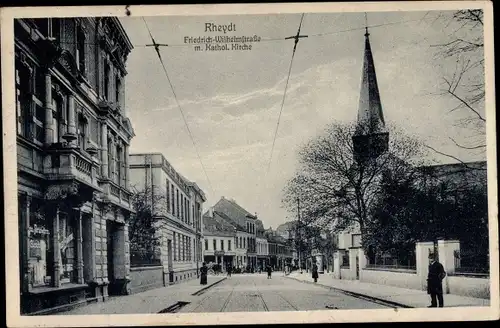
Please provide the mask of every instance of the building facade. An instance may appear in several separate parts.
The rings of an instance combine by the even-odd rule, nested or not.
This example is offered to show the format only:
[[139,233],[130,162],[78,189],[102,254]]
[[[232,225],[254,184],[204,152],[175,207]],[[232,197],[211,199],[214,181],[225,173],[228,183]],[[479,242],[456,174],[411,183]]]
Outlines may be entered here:
[[22,313],[49,313],[54,309],[83,304],[91,300],[103,301],[111,294],[126,293],[129,277],[128,248],[128,221],[133,212],[130,205],[130,191],[128,187],[127,153],[134,132],[125,111],[124,96],[125,62],[133,47],[118,19],[104,18],[52,18],[15,20],[15,84],[16,100],[19,222],[21,306]]
[[263,232],[261,231],[256,239],[257,247],[257,262],[258,260],[257,266],[263,270],[265,269],[269,261],[269,244],[267,240],[263,235]]
[[151,197],[154,215],[161,227],[157,232],[161,244],[159,251],[160,263],[163,270],[163,285],[172,284],[196,277],[203,258],[202,208],[206,199],[204,193],[195,183],[188,180],[177,172],[161,153],[149,153],[147,154],[130,154],[130,182],[132,190],[147,191]]
[[[236,235],[238,247],[237,261],[237,265],[241,265],[247,270],[255,269],[257,266],[257,253],[256,244],[257,228],[259,221],[256,215],[252,214],[243,208],[233,200],[223,197],[213,206],[213,210],[224,215],[224,219],[232,224],[236,229]],[[244,256],[243,261],[239,262],[238,259],[240,256]],[[246,250],[246,254],[244,254],[244,250]]]
[[211,208],[203,215],[204,251],[204,262],[209,265],[212,264],[220,264],[223,271],[226,270],[227,266],[235,267],[236,263],[237,246],[235,242],[236,234],[236,229],[227,219],[223,213],[217,212]]

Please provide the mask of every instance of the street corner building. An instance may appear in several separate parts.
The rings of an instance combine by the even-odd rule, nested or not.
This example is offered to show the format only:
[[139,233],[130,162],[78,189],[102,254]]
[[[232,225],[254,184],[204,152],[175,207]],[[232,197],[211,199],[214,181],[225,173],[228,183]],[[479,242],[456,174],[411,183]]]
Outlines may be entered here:
[[152,211],[155,222],[155,231],[159,244],[154,254],[146,261],[137,254],[131,251],[131,287],[133,292],[175,284],[198,276],[198,271],[202,264],[202,245],[203,239],[202,214],[203,204],[206,200],[205,192],[195,183],[190,181],[177,172],[161,153],[149,153],[145,154],[130,154],[130,174],[131,186],[134,191],[145,192],[147,199],[151,201]]
[[128,166],[128,148],[134,132],[125,110],[124,81],[127,72],[125,66],[128,55],[133,48],[118,18],[52,18],[15,20],[15,84],[17,124],[18,206],[20,254],[19,263],[21,310],[22,314],[45,314],[88,302],[105,300],[109,295],[127,293],[130,274],[128,235],[128,221],[133,212],[130,202]]

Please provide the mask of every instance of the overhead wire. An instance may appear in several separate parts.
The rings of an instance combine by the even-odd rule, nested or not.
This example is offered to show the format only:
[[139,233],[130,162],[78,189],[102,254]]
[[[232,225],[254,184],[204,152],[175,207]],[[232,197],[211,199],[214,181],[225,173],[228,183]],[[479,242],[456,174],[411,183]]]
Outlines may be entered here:
[[157,44],[145,19],[142,17],[152,41],[157,54],[172,91],[173,95],[183,119],[185,125],[189,135],[192,142],[197,156],[203,170],[209,186],[214,194],[214,190],[200,155],[195,141],[192,133],[187,122],[184,112],[179,102],[174,88],[161,55],[159,48],[159,44]]
[[300,22],[297,34],[295,37],[288,37],[284,39],[291,39],[293,38],[295,42],[290,63],[287,77],[283,96],[280,110],[276,127],[274,135],[273,140],[270,156],[267,171],[268,174],[271,166],[274,149],[277,135],[279,127],[281,117],[283,109],[290,77],[297,45],[300,37],[308,37],[306,36],[301,36],[300,33],[301,28],[304,16],[303,12]]

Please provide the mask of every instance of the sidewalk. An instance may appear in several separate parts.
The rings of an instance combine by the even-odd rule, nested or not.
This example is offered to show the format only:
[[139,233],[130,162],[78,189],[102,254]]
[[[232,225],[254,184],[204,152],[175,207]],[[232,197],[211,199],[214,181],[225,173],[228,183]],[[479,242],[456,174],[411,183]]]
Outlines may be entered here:
[[[408,289],[384,285],[362,282],[355,280],[345,280],[335,279],[331,273],[320,274],[317,285],[328,287],[338,291],[349,293],[356,297],[362,297],[389,302],[396,306],[402,307],[419,308],[424,308],[430,305],[430,297],[426,291],[412,289]],[[490,306],[490,299],[482,299],[450,294],[444,294],[444,301],[445,307],[474,306]],[[314,284],[310,273],[302,272],[302,274],[295,272],[291,273],[287,278],[294,279],[302,282]]]
[[122,296],[114,296],[103,302],[93,303],[64,312],[58,314],[62,315],[104,314],[133,314],[156,313],[175,304],[180,301],[185,301],[189,302],[196,297],[192,294],[212,286],[226,279],[226,276],[211,276],[209,275],[207,279],[207,285],[200,285],[199,279],[193,279],[186,282],[164,287],[154,289],[135,294]]

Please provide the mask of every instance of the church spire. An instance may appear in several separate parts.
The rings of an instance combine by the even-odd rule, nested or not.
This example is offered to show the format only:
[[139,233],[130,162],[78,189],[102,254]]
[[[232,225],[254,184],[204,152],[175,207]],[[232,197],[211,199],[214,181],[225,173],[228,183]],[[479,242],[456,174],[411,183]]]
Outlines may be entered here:
[[365,27],[365,45],[363,69],[363,73],[360,94],[358,112],[358,129],[357,134],[370,134],[382,132],[386,132],[385,128],[385,124],[378,86],[375,68],[369,37],[368,27]]
[[365,45],[363,69],[360,93],[356,131],[353,139],[355,144],[354,145],[357,157],[362,156],[376,157],[387,150],[388,146],[388,133],[386,129],[378,85],[376,76],[375,67],[369,38],[368,25],[365,28]]

